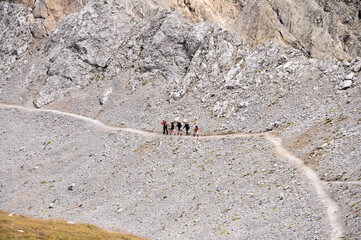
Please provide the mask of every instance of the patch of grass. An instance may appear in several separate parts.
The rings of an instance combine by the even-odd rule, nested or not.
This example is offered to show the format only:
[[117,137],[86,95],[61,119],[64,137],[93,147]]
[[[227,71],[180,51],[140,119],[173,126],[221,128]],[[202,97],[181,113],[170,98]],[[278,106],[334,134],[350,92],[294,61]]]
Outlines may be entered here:
[[57,221],[37,220],[17,215],[9,216],[9,214],[0,210],[0,225],[1,239],[111,239],[134,240],[140,240],[141,238],[131,235],[127,235],[119,233],[107,232],[89,224],[70,224],[63,221]]
[[267,106],[270,107],[271,107],[277,104],[278,102],[279,104],[279,99],[278,98],[276,99],[271,103]]
[[44,146],[43,150],[45,150],[47,147],[51,142],[50,141],[48,142],[43,144]]
[[355,204],[350,205],[350,208],[354,207],[355,205],[361,202],[361,201],[358,201],[354,203]]

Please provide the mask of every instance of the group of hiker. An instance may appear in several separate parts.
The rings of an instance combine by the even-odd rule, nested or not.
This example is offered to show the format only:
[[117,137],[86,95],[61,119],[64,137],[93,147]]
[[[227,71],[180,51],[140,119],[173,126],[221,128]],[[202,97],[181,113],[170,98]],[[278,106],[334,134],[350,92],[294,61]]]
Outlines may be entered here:
[[[186,130],[185,135],[187,136],[191,134],[190,131],[190,126],[188,122],[186,121],[183,122],[183,125],[179,120],[173,121],[170,124],[170,132],[168,132],[168,124],[164,119],[162,123],[161,123],[163,126],[163,134],[170,135],[182,135],[183,131],[184,128]],[[193,134],[194,138],[195,136],[199,137],[199,131],[196,121],[194,124]]]

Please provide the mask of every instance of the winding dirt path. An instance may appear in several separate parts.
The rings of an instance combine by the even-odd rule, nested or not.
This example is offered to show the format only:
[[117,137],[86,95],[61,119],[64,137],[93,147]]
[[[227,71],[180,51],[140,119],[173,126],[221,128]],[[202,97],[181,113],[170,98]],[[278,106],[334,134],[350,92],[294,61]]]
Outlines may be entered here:
[[[252,134],[234,133],[235,134],[213,135],[204,135],[195,139],[225,139],[248,138],[263,138],[271,142],[280,156],[286,158],[291,164],[295,166],[304,174],[315,189],[321,202],[327,210],[327,214],[332,231],[330,239],[335,240],[342,239],[344,235],[344,228],[341,220],[342,213],[337,203],[332,199],[324,188],[324,184],[361,184],[361,183],[356,181],[344,182],[325,182],[320,180],[320,178],[315,170],[305,164],[303,160],[297,157],[284,147],[281,139],[269,133],[256,133]],[[50,113],[69,117],[88,122],[102,129],[111,130],[123,131],[141,135],[148,137],[162,137],[162,134],[148,131],[124,127],[116,127],[107,125],[97,120],[79,115],[55,110],[31,108],[15,105],[0,103],[0,107],[4,109],[15,109],[30,112],[35,112]]]
[[322,204],[326,207],[328,216],[332,231],[331,234],[331,239],[333,240],[340,239],[344,236],[344,232],[343,225],[341,222],[341,211],[337,203],[332,199],[324,188],[323,183],[320,179],[316,171],[310,167],[306,165],[303,160],[297,157],[287,150],[284,146],[281,139],[274,136],[270,134],[266,134],[266,139],[270,141],[274,145],[276,150],[280,156],[287,158],[291,164],[295,165],[299,170],[303,172],[315,189],[317,193]]

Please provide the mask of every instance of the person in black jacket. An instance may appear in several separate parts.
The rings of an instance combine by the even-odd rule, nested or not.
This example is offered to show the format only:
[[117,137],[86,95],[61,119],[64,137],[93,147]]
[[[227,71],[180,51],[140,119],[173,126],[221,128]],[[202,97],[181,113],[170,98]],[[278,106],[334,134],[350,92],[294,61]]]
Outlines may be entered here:
[[188,123],[186,122],[184,122],[185,126],[184,124],[183,130],[185,127],[186,131],[186,136],[191,134],[189,132],[190,127]]
[[170,135],[173,133],[175,136],[175,131],[174,128],[175,130],[175,125],[173,121],[170,123]]
[[180,123],[177,119],[177,125],[176,125],[178,129],[178,135],[182,135],[182,131],[181,128],[182,126],[181,121]]

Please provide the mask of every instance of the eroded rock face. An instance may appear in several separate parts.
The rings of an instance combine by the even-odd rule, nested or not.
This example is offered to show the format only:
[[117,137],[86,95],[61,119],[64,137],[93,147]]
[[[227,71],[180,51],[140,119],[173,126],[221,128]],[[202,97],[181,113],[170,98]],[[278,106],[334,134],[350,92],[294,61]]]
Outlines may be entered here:
[[57,99],[73,89],[84,87],[89,83],[96,72],[101,72],[107,68],[109,61],[113,54],[117,52],[124,42],[125,38],[128,36],[127,31],[131,30],[133,25],[131,16],[128,15],[126,11],[121,11],[119,6],[101,3],[92,4],[83,9],[78,15],[71,16],[59,25],[44,43],[42,50],[42,54],[46,55],[44,70],[42,74],[45,80],[45,85],[34,102],[35,106],[41,107]]
[[167,1],[167,5],[162,0],[158,0],[157,3],[169,8],[177,9],[194,21],[209,21],[224,28],[233,29],[239,33],[253,48],[273,38],[280,43],[285,43],[300,50],[306,55],[318,58],[347,58],[361,56],[360,15],[361,8],[359,0],[349,1],[340,1],[308,0],[304,1],[290,0],[272,0],[250,1],[252,0],[224,1],[216,0],[212,1],[204,0],[200,1],[190,0]]
[[50,33],[57,23],[59,21],[68,13],[73,13],[78,11],[82,9],[86,4],[90,0],[80,0],[76,1],[68,0],[63,1],[49,0],[4,0],[7,2],[18,4],[20,4],[27,8],[31,8],[33,15],[35,19],[41,19],[42,25],[46,34]]
[[358,9],[360,9],[360,1],[321,1],[317,0],[297,1],[274,0],[272,1],[246,1],[240,13],[237,24],[234,27],[240,34],[246,38],[249,43],[256,45],[270,38],[276,38],[303,51],[308,55],[317,58],[328,58],[333,57],[346,58],[351,56],[355,57],[360,55],[360,20],[358,17]]
[[[259,1],[243,0],[234,1],[208,0],[155,0],[151,1],[123,0],[125,6],[135,6],[139,9],[149,5],[153,8],[161,6],[171,10],[178,10],[194,22],[208,21],[221,27],[234,30],[253,47],[273,39],[283,44],[287,44],[300,50],[306,55],[318,58],[331,58],[336,57],[342,59],[361,56],[361,22],[361,9],[359,0],[349,1],[339,1],[309,0],[305,1],[287,0],[263,0]],[[36,0],[19,0],[10,2],[19,3],[31,8],[35,19],[40,19],[45,33],[49,34],[59,20],[67,14],[76,12],[83,8],[91,0],[74,1]]]
[[[223,76],[225,71],[232,67],[237,58],[242,58],[247,51],[242,40],[238,39],[235,35],[207,23],[194,24],[177,12],[171,12],[165,9],[154,9],[150,6],[142,5],[135,1],[133,5],[127,5],[129,2],[109,3],[96,3],[88,5],[76,15],[70,15],[60,22],[48,38],[43,41],[38,47],[37,57],[27,56],[31,59],[29,63],[38,70],[23,73],[29,84],[34,84],[40,80],[43,86],[37,91],[34,103],[36,107],[41,107],[89,85],[93,80],[116,77],[118,72],[130,72],[130,82],[134,87],[140,82],[146,83],[154,78],[160,78],[169,93],[169,101],[176,100],[184,96],[192,84],[196,79],[205,79],[210,78],[212,82],[216,82]],[[169,84],[177,85],[176,89],[170,89]]]
[[0,72],[4,72],[7,70],[30,49],[31,49],[34,43],[36,37],[43,37],[42,32],[41,25],[38,21],[34,20],[33,15],[27,10],[20,6],[0,3],[0,24],[1,28],[0,33],[1,40],[0,47]]

